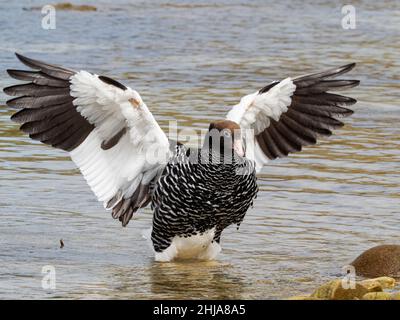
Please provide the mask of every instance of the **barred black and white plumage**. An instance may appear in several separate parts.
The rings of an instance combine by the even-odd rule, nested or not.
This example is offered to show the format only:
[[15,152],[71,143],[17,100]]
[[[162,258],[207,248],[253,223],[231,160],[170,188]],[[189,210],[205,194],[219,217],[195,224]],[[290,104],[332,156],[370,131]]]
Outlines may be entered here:
[[[152,207],[154,211],[152,235],[151,236],[154,247],[159,260],[170,260],[172,256],[178,255],[179,248],[170,247],[175,237],[188,238],[197,235],[202,235],[213,229],[212,242],[217,242],[206,258],[213,258],[215,254],[219,252],[219,244],[222,231],[227,227],[233,224],[240,225],[248,209],[252,205],[258,189],[256,182],[255,168],[253,162],[245,158],[235,156],[229,164],[217,164],[215,160],[219,156],[211,153],[210,162],[203,161],[202,156],[209,156],[208,150],[191,150],[182,145],[178,145],[175,153],[165,168],[156,185],[152,199]],[[189,253],[193,254],[192,250],[188,249]]]
[[179,143],[171,143],[159,126],[138,92],[110,78],[83,71],[75,71],[28,58],[17,54],[18,59],[33,70],[7,70],[9,75],[18,80],[28,82],[4,88],[4,93],[16,97],[6,102],[9,107],[19,109],[10,119],[22,124],[20,129],[34,139],[68,152],[95,194],[112,216],[126,226],[138,210],[151,203],[153,214],[153,224],[151,237],[157,261],[169,261],[179,258],[214,259],[220,250],[221,234],[226,227],[240,224],[257,194],[256,173],[271,160],[301,151],[304,146],[316,144],[319,137],[332,135],[332,130],[345,125],[336,118],[353,114],[347,106],[354,104],[357,100],[329,92],[358,86],[359,80],[337,80],[333,78],[348,72],[355,67],[354,63],[322,72],[280,81],[275,81],[252,94],[245,96],[227,115],[226,119],[212,122],[202,147],[190,149]]

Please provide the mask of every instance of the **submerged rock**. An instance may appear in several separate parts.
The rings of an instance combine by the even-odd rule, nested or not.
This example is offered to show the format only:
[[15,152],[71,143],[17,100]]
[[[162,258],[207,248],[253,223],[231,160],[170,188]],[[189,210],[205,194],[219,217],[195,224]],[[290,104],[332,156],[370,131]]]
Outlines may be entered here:
[[367,279],[355,282],[354,288],[348,288],[344,286],[341,279],[332,280],[320,286],[310,295],[304,295],[288,298],[292,300],[385,300],[400,300],[400,292],[388,292],[383,289],[395,289],[396,282],[395,278],[400,278],[400,245],[380,245],[367,250],[357,257],[351,264],[355,269],[356,276],[361,276],[373,279]]
[[[97,11],[97,9],[95,6],[91,5],[76,5],[69,2],[64,2],[62,3],[52,4],[52,5],[56,10],[75,11]],[[40,10],[43,8],[38,6],[32,6],[34,7],[26,8],[22,8],[25,10]]]
[[[347,289],[343,287],[341,278],[336,280],[333,280],[321,286],[315,290],[311,297],[322,299],[333,300],[346,300],[361,299],[365,294],[369,292],[369,289],[358,283],[355,284],[355,288],[349,288]],[[376,288],[373,289],[376,290]]]
[[372,248],[364,252],[353,261],[351,265],[355,267],[356,274],[366,277],[377,277],[381,276],[400,277],[400,245],[381,245]]
[[370,292],[366,294],[362,297],[362,300],[391,300],[392,294],[388,292]]
[[396,293],[384,292],[383,289],[393,288],[396,283],[395,279],[388,277],[380,277],[373,279],[369,279],[356,282],[354,288],[347,288],[343,286],[342,279],[338,279],[332,280],[320,286],[310,295],[300,295],[289,298],[289,300],[362,300],[400,300],[400,292]]
[[390,277],[384,276],[382,277],[380,277],[372,279],[368,279],[360,281],[360,284],[364,286],[369,289],[370,289],[375,286],[379,286],[383,289],[387,289],[394,288],[394,287],[396,283],[395,279]]
[[71,3],[67,2],[62,3],[54,4],[55,9],[60,10],[66,10],[83,11],[96,11],[97,9],[95,6],[91,5],[75,5]]

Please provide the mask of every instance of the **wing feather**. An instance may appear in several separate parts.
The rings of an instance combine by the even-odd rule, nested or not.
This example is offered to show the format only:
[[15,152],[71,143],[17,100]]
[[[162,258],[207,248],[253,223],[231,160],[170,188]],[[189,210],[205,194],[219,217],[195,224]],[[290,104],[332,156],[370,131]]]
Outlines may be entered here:
[[252,130],[250,135],[254,135],[254,147],[248,148],[246,143],[246,156],[256,161],[257,170],[267,163],[267,159],[274,159],[287,156],[291,153],[301,151],[302,147],[315,144],[320,136],[330,136],[333,130],[341,127],[345,124],[336,118],[350,116],[354,112],[346,107],[357,103],[353,98],[332,93],[330,91],[345,90],[359,85],[359,80],[353,80],[331,79],[348,72],[354,68],[355,64],[353,63],[325,71],[295,78],[287,78],[281,81],[272,82],[257,92],[242,98],[239,104],[233,107],[227,116],[228,119],[236,122],[241,126],[244,139],[248,139],[248,129]]
[[72,159],[78,167],[94,193],[107,209],[112,210],[112,216],[119,219],[125,227],[138,209],[147,205],[150,199],[150,184],[165,164],[148,157],[152,149],[169,153],[169,143],[167,138],[137,92],[110,78],[83,71],[78,72],[29,58],[16,54],[20,61],[34,70],[8,70],[8,74],[15,79],[29,82],[8,87],[3,90],[6,94],[17,97],[6,102],[9,107],[21,109],[12,115],[11,120],[21,124],[20,129],[34,139],[69,152]]

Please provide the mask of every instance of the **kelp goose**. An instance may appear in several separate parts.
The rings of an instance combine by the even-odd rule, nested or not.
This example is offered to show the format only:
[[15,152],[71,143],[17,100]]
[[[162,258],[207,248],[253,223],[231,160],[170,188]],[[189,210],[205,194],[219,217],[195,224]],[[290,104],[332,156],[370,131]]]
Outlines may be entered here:
[[20,129],[34,139],[68,152],[98,199],[125,227],[137,210],[150,204],[154,213],[151,237],[156,261],[169,261],[180,258],[214,259],[219,252],[221,232],[228,226],[234,224],[239,226],[257,194],[256,173],[270,160],[286,156],[292,152],[301,151],[302,147],[316,144],[318,136],[331,136],[331,130],[344,125],[334,117],[350,115],[354,112],[344,106],[355,104],[356,100],[345,96],[334,94],[328,91],[350,88],[359,85],[358,80],[331,80],[353,69],[354,63],[319,73],[273,82],[254,93],[243,97],[239,103],[232,108],[225,119],[211,123],[202,148],[187,148],[179,143],[172,143],[159,126],[138,92],[110,78],[83,71],[78,72],[35,60],[16,54],[19,60],[33,70],[7,70],[10,77],[29,82],[4,88],[6,95],[19,96],[6,102],[9,107],[20,109],[10,119],[22,124]]

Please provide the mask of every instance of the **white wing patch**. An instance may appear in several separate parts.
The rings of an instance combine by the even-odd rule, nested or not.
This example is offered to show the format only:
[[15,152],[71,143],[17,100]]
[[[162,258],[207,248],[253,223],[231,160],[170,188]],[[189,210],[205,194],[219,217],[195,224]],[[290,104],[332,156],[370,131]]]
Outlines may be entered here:
[[[286,78],[263,94],[259,94],[259,91],[243,97],[240,102],[231,109],[227,115],[227,119],[235,122],[239,124],[242,130],[242,136],[246,141],[246,157],[256,162],[256,170],[258,171],[268,162],[268,158],[264,154],[254,136],[265,130],[270,124],[270,119],[274,119],[275,121],[279,121],[281,115],[286,112],[291,103],[291,98],[296,88],[291,78]],[[249,138],[249,128],[251,133]]]
[[[124,136],[116,146],[108,150],[104,150],[100,148],[101,140],[96,130],[93,130],[83,143],[70,152],[71,158],[79,168],[88,184],[99,200],[106,202],[114,196],[121,189],[125,196],[129,197],[137,187],[141,179],[143,174],[141,173],[145,166],[144,158],[134,149],[130,147],[129,136]],[[131,194],[127,193],[128,189],[133,189]]]
[[[71,157],[82,173],[87,182],[99,200],[104,202],[105,207],[109,200],[115,196],[125,199],[131,197],[140,183],[149,183],[169,151],[169,141],[146,106],[138,93],[130,88],[124,90],[103,82],[97,76],[81,70],[71,78],[71,95],[76,98],[73,102],[77,107],[77,111],[91,123],[95,125],[94,129],[80,145],[70,152]],[[101,148],[102,141],[109,139],[125,127],[127,131],[116,145],[106,151]]]
[[120,109],[119,104],[124,92],[120,89],[104,83],[97,76],[84,71],[80,71],[71,78],[71,96],[75,97],[73,104],[77,107],[77,111],[91,123],[96,125],[99,135],[104,139],[111,136],[122,129],[125,125],[125,119]]
[[242,98],[239,104],[235,105],[229,112],[227,115],[228,120],[234,121],[240,125],[242,129],[251,128],[255,130],[255,134],[262,132],[265,128],[269,126],[269,117],[279,122],[280,115],[286,111],[291,102],[291,97],[295,91],[296,87],[290,78],[286,78],[266,92],[262,94],[258,92],[253,93]]

